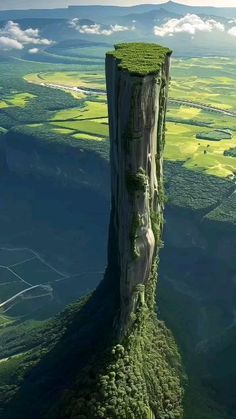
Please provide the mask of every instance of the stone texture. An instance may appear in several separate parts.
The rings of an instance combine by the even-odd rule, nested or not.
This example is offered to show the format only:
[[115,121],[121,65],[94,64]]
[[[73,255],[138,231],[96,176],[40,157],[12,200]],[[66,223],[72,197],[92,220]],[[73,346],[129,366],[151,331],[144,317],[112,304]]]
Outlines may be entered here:
[[165,133],[165,118],[169,79],[170,59],[167,55],[158,75],[134,76],[118,67],[118,60],[109,54],[106,59],[106,67],[111,146],[110,159],[111,157],[112,183],[111,188],[112,198],[111,227],[113,231],[113,238],[117,243],[117,263],[120,275],[121,317],[120,325],[122,333],[127,329],[138,301],[145,302],[145,286],[149,280],[154,260],[159,247],[163,218],[163,159],[162,155]]

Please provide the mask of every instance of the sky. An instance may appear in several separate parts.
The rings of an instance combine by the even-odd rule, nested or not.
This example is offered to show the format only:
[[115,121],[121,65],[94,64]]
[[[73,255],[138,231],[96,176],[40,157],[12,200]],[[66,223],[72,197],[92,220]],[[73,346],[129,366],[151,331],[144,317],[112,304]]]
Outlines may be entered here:
[[[157,20],[150,32],[160,38],[172,37],[184,34],[193,39],[200,33],[204,33],[227,36],[236,38],[236,18],[231,18],[226,22],[221,22],[218,18],[208,17],[203,18],[195,9],[190,13],[186,13],[158,24]],[[34,27],[22,28],[20,23],[10,20],[0,28],[0,51],[19,50],[27,48],[29,53],[33,54],[37,54],[41,49],[54,43],[53,39],[48,39],[41,36],[40,30]],[[115,24],[105,27],[95,21],[89,24],[83,24],[77,16],[70,21],[70,28],[81,33],[95,36],[108,36],[112,35],[116,32],[124,32],[137,30],[135,24],[131,26],[126,26]],[[20,7],[33,6],[39,7],[35,0],[4,0],[4,3],[11,2],[13,9],[21,3]],[[50,8],[58,6],[58,0],[50,0]],[[195,0],[183,0],[192,5]],[[127,6],[127,2],[136,0],[124,0],[123,4]],[[41,9],[44,4],[44,0],[40,0]],[[104,4],[109,0],[98,0]],[[198,4],[202,4],[202,0],[196,0]],[[205,6],[207,0],[203,0]],[[60,7],[65,6],[61,2]],[[49,0],[45,0],[48,8],[47,4]],[[147,5],[150,0],[147,0],[146,3]],[[87,0],[86,4],[91,1]],[[122,0],[118,1],[122,4]],[[95,2],[97,0],[90,0]]]
[[[227,7],[236,7],[236,0],[186,0],[180,1],[182,0],[176,0],[176,2],[188,5],[195,6],[195,5],[202,6]],[[145,0],[141,1],[135,0],[118,0],[120,1],[112,0],[103,0],[105,1],[99,0],[94,0],[90,3],[97,4],[118,4],[126,6],[136,4],[157,4],[166,2],[168,0]],[[82,2],[81,0],[81,4],[88,4],[88,1]]]
[[[45,3],[47,6],[47,8],[59,7],[63,7],[67,6],[71,4],[86,5],[93,4],[108,5],[115,4],[113,5],[130,6],[136,4],[158,4],[166,2],[168,0],[49,0],[45,1],[43,0],[40,2],[37,0],[0,0],[0,10],[23,8],[25,9],[30,8],[36,8],[45,7]],[[176,2],[189,5],[209,6],[222,7],[236,7],[236,0],[176,0]]]

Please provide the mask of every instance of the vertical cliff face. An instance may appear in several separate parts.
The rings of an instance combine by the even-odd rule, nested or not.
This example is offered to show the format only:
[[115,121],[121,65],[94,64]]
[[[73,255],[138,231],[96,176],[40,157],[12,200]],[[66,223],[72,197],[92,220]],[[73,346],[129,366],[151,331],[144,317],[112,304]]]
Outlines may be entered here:
[[106,69],[110,126],[111,156],[112,220],[111,218],[112,239],[117,243],[117,264],[119,268],[120,282],[121,312],[120,327],[123,335],[129,324],[138,303],[149,303],[150,294],[146,290],[152,278],[152,273],[157,252],[161,244],[161,234],[163,222],[163,159],[162,155],[165,135],[165,118],[169,79],[170,50],[151,44],[122,44],[115,47],[115,51],[108,53],[106,60]]
[[[171,335],[162,322],[158,321],[154,308],[157,271],[157,252],[161,244],[161,236],[163,220],[163,205],[162,154],[164,143],[165,118],[169,73],[169,50],[152,44],[125,44],[116,47],[115,51],[108,53],[106,62],[111,142],[111,163],[112,205],[108,248],[109,252],[108,268],[101,284],[71,321],[63,337],[50,354],[44,371],[49,371],[41,387],[42,379],[36,380],[36,390],[32,391],[33,376],[29,376],[30,392],[24,383],[25,398],[23,404],[24,417],[30,418],[71,419],[79,418],[96,419],[112,418],[123,419],[133,418],[138,419],[183,418],[182,402],[183,398],[181,362],[177,348]],[[30,396],[45,393],[46,405],[37,410],[37,403],[31,401]],[[56,387],[53,391],[56,399],[55,406],[51,409],[52,377]],[[65,384],[73,383],[69,390],[62,393]],[[13,407],[14,411],[18,412],[17,401]],[[10,413],[5,419],[15,418]],[[40,368],[45,364],[43,359]],[[118,332],[114,326],[118,324]]]

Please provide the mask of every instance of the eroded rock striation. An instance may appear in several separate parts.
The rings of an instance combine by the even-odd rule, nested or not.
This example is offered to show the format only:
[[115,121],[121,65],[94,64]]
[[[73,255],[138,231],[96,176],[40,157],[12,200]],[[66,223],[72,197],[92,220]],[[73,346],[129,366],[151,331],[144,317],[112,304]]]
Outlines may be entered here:
[[158,249],[161,245],[164,200],[163,193],[163,150],[165,139],[165,119],[169,80],[170,57],[171,53],[169,49],[153,44],[121,44],[116,46],[114,51],[108,53],[106,59],[106,68],[111,147],[111,174],[112,204],[111,227],[113,231],[112,238],[117,244],[117,264],[120,276],[121,312],[120,326],[122,334],[127,329],[138,302],[147,302],[147,287],[151,279]]

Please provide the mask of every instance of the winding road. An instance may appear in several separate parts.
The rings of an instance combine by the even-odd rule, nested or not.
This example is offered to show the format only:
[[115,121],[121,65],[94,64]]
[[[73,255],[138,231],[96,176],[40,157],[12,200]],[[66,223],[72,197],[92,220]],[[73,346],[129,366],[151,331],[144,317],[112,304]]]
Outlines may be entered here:
[[0,309],[4,310],[4,314],[11,308],[13,307],[18,298],[25,299],[27,299],[26,295],[32,291],[37,289],[42,290],[42,293],[38,295],[30,295],[30,299],[40,298],[46,296],[50,296],[52,297],[53,290],[50,284],[40,284],[38,285],[32,286],[28,288],[21,291],[5,301],[0,304]]
[[235,117],[236,116],[236,112],[232,112],[228,110],[217,108],[213,106],[203,104],[186,100],[169,98],[169,102],[187,106],[189,107],[196,108],[212,112],[223,114],[227,116]]
[[48,87],[54,89],[66,91],[70,91],[79,93],[83,93],[87,95],[101,95],[106,96],[106,91],[102,90],[85,89],[81,87],[74,87],[66,86],[58,84],[42,82],[38,83],[26,80],[29,81],[27,82],[45,87]]
[[[219,108],[212,106],[199,103],[187,100],[181,99],[175,99],[170,97],[169,99],[169,103],[177,104],[187,106],[193,108],[201,109],[206,111],[225,115],[226,116],[234,117],[236,116],[236,112]],[[83,93],[87,95],[99,95],[106,96],[106,91],[102,90],[84,89],[86,88],[78,87],[71,87],[58,84],[43,82],[38,83],[34,82],[28,81],[29,83],[36,84],[41,86],[70,92],[70,91],[79,93]]]

